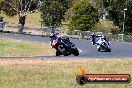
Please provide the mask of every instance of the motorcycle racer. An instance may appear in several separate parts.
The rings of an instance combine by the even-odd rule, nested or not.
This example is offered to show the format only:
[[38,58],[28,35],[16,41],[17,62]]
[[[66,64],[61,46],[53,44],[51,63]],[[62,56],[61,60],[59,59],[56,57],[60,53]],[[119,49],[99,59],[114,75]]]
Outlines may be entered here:
[[92,33],[91,36],[92,40],[91,38],[92,42],[92,44],[95,45],[99,44],[97,43],[99,39],[100,38],[104,39],[106,42],[106,37],[103,35],[97,35],[94,33]]
[[94,33],[92,33],[91,36],[92,44],[96,46],[99,52],[100,51],[106,51],[111,52],[110,44],[109,43],[104,35],[97,35]]
[[80,55],[79,54],[79,51],[78,50],[75,46],[75,44],[71,42],[69,38],[65,38],[61,36],[58,35],[60,34],[51,33],[50,35],[51,41],[50,39],[51,47],[56,49],[56,56],[62,55],[67,56],[72,54],[76,56]]

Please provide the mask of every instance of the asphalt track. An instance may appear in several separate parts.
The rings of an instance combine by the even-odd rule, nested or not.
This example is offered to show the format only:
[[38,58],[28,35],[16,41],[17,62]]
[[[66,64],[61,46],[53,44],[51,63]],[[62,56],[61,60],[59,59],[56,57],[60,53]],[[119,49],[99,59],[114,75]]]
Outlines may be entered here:
[[[70,58],[68,57],[73,58],[132,58],[132,43],[130,42],[110,42],[110,44],[112,51],[110,52],[98,52],[95,46],[93,46],[89,40],[79,39],[70,39],[74,44],[75,42],[76,47],[80,49],[81,52],[79,56],[78,57],[74,56],[73,55],[64,57],[65,56],[60,56],[60,58],[68,58],[66,57]],[[47,37],[37,36],[26,35],[20,34],[0,34],[0,38],[5,38],[18,39],[30,41],[34,41],[44,43],[48,43],[49,45],[50,40],[51,39]],[[31,58],[43,58],[54,57],[56,56],[32,56]],[[31,57],[17,57],[20,58],[29,58]]]

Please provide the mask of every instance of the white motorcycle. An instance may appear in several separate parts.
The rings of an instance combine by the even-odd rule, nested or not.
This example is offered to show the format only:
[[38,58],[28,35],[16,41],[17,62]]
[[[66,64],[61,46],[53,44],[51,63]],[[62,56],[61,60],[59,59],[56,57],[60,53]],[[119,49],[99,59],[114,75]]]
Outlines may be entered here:
[[105,36],[101,35],[97,35],[97,37],[94,33],[92,36],[91,34],[91,38],[92,44],[96,46],[98,51],[100,52],[101,51],[111,52],[110,43],[107,41]]
[[96,39],[96,44],[94,45],[96,45],[99,52],[102,51],[111,52],[110,44],[106,39],[106,38],[101,36],[97,38]]

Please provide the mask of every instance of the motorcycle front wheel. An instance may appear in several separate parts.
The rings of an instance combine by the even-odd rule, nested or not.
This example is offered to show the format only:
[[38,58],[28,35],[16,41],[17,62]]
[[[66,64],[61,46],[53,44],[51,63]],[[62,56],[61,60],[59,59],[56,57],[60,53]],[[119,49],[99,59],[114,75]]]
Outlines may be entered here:
[[56,56],[59,56],[63,54],[61,52],[57,50],[56,52]]
[[99,53],[101,50],[101,46],[99,45],[97,45],[97,49]]
[[78,56],[79,54],[79,52],[77,48],[74,48],[72,53],[74,56]]
[[111,49],[107,49],[107,52],[111,52]]

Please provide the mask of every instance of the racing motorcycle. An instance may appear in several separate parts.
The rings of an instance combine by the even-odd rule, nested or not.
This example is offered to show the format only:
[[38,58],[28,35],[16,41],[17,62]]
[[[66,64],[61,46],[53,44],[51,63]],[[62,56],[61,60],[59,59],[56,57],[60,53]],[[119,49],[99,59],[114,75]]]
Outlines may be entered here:
[[95,39],[95,46],[96,46],[98,51],[100,52],[101,51],[111,52],[110,44],[103,35],[98,35]]
[[50,39],[51,47],[56,49],[56,56],[62,55],[67,56],[72,54],[76,56],[80,55],[79,54],[79,50],[74,46],[76,45],[72,43],[69,38],[66,38],[62,37],[57,34],[52,34],[54,35],[50,35],[51,41]]

